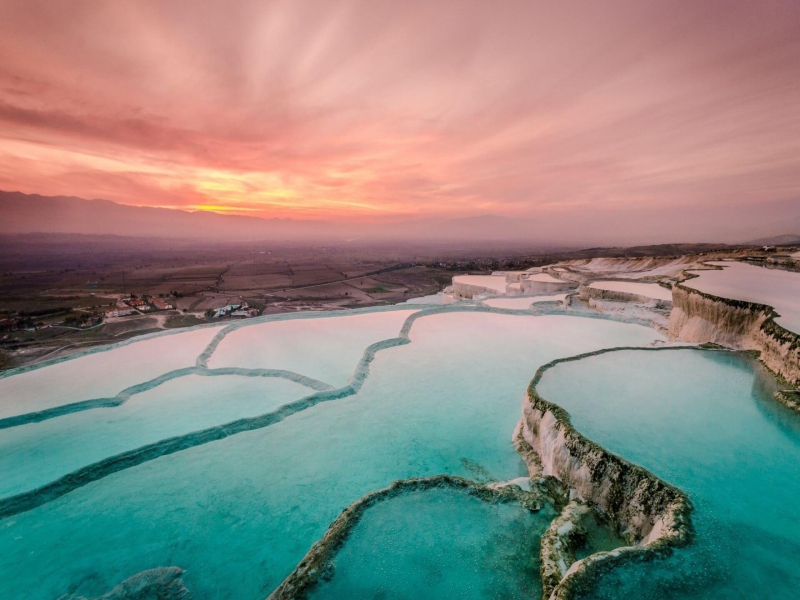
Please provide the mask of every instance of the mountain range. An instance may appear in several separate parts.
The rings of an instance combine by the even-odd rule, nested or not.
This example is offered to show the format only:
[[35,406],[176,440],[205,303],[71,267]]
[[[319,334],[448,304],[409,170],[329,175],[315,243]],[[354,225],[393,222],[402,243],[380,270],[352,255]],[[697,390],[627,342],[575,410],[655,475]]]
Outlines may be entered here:
[[89,200],[72,196],[49,196],[0,191],[0,234],[55,233],[231,241],[315,242],[382,241],[491,242],[526,243],[539,246],[635,245],[680,242],[765,243],[791,243],[800,237],[786,232],[800,230],[800,211],[796,211],[796,203],[777,203],[749,215],[739,216],[739,212],[695,209],[687,215],[682,211],[659,212],[643,207],[635,211],[621,210],[613,214],[582,210],[543,215],[538,218],[512,218],[494,215],[487,215],[458,218],[428,218],[368,224],[343,221],[304,220],[228,215],[211,212],[125,205],[102,199]]

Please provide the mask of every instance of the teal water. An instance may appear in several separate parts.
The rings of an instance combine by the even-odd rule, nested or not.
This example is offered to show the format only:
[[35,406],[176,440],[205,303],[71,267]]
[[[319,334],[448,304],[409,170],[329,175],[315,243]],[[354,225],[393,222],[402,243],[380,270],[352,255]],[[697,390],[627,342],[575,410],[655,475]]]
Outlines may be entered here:
[[770,305],[779,313],[775,321],[785,328],[796,333],[800,333],[800,274],[782,269],[772,269],[736,261],[713,261],[708,264],[724,267],[722,270],[706,270],[692,271],[697,277],[685,281],[683,285],[718,296]]
[[112,397],[130,386],[145,382],[169,371],[194,366],[197,357],[223,327],[202,327],[183,332],[170,332],[127,342],[114,349],[86,354],[45,367],[32,370],[11,376],[0,377],[0,419],[37,411],[45,410],[71,403],[98,398]]
[[230,376],[205,376],[189,375],[165,383],[155,388],[133,396],[124,405],[68,414],[61,417],[2,430],[0,434],[0,498],[34,489],[80,468],[114,455],[165,439],[229,422],[235,419],[259,415],[314,392],[310,388],[283,379]]
[[506,480],[526,472],[509,439],[520,415],[521,397],[536,367],[555,358],[615,345],[646,345],[660,338],[652,329],[595,319],[555,316],[515,316],[478,313],[446,313],[417,319],[411,332],[412,343],[378,352],[364,386],[357,395],[317,405],[275,424],[153,460],[99,480],[30,511],[0,520],[0,597],[52,598],[70,591],[89,597],[102,594],[138,571],[171,564],[185,569],[185,584],[199,598],[263,598],[278,585],[347,505],[394,480],[448,473],[480,480]]
[[696,542],[666,560],[626,566],[605,576],[590,598],[798,598],[800,594],[800,518],[800,418],[770,397],[776,383],[756,361],[730,354],[685,350],[651,352],[615,352],[557,366],[544,374],[538,389],[543,396],[568,410],[577,429],[608,449],[648,469],[687,492],[695,507]]
[[344,386],[352,374],[366,347],[376,342],[398,336],[405,321],[416,309],[400,310],[396,309],[352,314],[346,312],[325,316],[312,316],[308,313],[302,314],[304,318],[267,322],[239,328],[227,335],[220,343],[208,363],[210,368],[227,367],[285,369],[324,381],[336,387]]
[[460,491],[444,489],[435,489],[410,493],[386,500],[368,509],[332,562],[334,569],[332,578],[318,585],[310,596],[316,599],[342,599],[469,598],[536,599],[541,597],[541,582],[539,578],[539,540],[556,514],[549,506],[535,514],[516,504],[490,504]]

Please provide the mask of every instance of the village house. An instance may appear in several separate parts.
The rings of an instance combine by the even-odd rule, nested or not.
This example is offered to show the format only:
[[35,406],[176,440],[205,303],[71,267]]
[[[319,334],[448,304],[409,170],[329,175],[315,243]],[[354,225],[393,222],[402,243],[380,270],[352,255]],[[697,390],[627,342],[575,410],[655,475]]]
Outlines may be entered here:
[[158,310],[170,310],[174,308],[172,305],[162,300],[155,298],[151,298],[150,303]]
[[105,311],[105,318],[114,318],[118,317],[127,316],[136,313],[131,307],[126,306],[123,308],[118,308]]

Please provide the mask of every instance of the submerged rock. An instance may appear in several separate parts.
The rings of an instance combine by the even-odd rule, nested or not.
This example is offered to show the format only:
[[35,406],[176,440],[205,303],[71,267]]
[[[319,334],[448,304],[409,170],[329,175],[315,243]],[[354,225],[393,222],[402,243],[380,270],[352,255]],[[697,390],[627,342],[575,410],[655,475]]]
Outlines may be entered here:
[[80,595],[72,594],[61,596],[58,600],[191,600],[191,594],[184,584],[182,579],[183,571],[180,567],[161,567],[140,572],[125,580],[116,586],[109,592],[101,596],[90,598]]

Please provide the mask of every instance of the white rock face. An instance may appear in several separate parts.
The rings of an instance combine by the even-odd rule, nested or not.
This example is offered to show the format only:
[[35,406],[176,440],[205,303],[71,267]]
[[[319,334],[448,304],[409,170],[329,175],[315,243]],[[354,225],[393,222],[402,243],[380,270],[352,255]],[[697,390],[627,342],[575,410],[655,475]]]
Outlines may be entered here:
[[669,258],[651,257],[631,259],[627,258],[603,258],[583,259],[564,261],[558,264],[558,269],[567,269],[582,282],[587,278],[595,279],[599,276],[612,277],[616,279],[654,280],[664,278],[678,278],[685,269],[701,269],[705,268],[701,261],[705,257],[693,256],[684,256],[676,258]]
[[483,300],[483,304],[491,307],[498,308],[518,310],[524,310],[528,309],[534,304],[545,302],[564,302],[566,295],[565,293],[552,295],[516,297],[500,298],[492,298]]
[[687,287],[720,297],[768,305],[773,307],[779,315],[775,321],[788,330],[800,335],[800,273],[776,269],[772,269],[734,261],[719,261],[708,264],[723,268],[719,270],[705,270],[697,272],[698,277],[686,280],[683,285]]
[[[523,416],[512,439],[532,474],[550,475],[557,478],[570,488],[570,500],[581,500],[568,505],[542,538],[541,570],[545,595],[551,599],[572,598],[570,590],[593,563],[651,551],[649,544],[683,545],[689,541],[691,533],[689,521],[690,504],[683,493],[659,480],[650,473],[617,457],[583,437],[573,429],[559,409],[531,392],[523,397]],[[613,519],[626,537],[634,544],[611,552],[598,552],[581,561],[576,561],[571,536],[587,512],[586,503],[594,504]]]
[[508,283],[504,275],[462,275],[453,277],[453,295],[457,298],[464,298],[471,299],[475,295],[488,292],[494,294],[506,294]]
[[622,295],[626,295],[636,299],[633,301],[644,302],[654,300],[671,303],[672,299],[672,294],[671,290],[656,283],[646,283],[631,281],[609,281],[600,280],[591,283],[588,288],[593,291],[618,293]]
[[491,276],[504,276],[507,282],[517,282],[525,276],[529,272],[525,271],[494,271]]
[[691,342],[706,343],[710,342],[737,349],[758,350],[762,361],[771,370],[793,383],[800,384],[800,336],[783,328],[772,320],[763,307],[745,302],[709,296],[678,285],[673,291],[673,306],[669,323],[669,336],[674,339]]
[[11,376],[0,377],[0,418],[49,409],[66,404],[97,398],[112,397],[127,387],[143,382],[175,369],[194,366],[198,356],[223,327],[200,328],[139,338],[122,344],[118,347],[110,346],[60,362]]
[[[543,412],[533,406],[527,396],[523,401],[522,438],[536,453],[540,459],[542,474],[556,477],[573,490],[582,501],[594,503],[617,519],[625,534],[636,540],[659,539],[665,535],[680,535],[672,528],[667,529],[661,526],[657,534],[652,534],[655,525],[668,511],[663,503],[679,498],[678,493],[662,485],[650,474],[611,455],[601,448],[592,444],[567,427],[549,410]],[[651,492],[658,488],[661,498],[654,497]],[[624,503],[619,504],[620,493],[624,498]],[[600,469],[593,474],[592,468]]]
[[538,273],[521,280],[520,284],[522,288],[522,292],[526,294],[550,294],[574,289],[576,286],[575,282],[558,279],[546,273]]
[[498,270],[491,275],[461,275],[453,277],[453,294],[455,298],[463,298],[472,299],[482,294],[509,296],[549,294],[575,289],[576,285],[573,281],[563,280],[544,272],[520,271],[507,272]]

